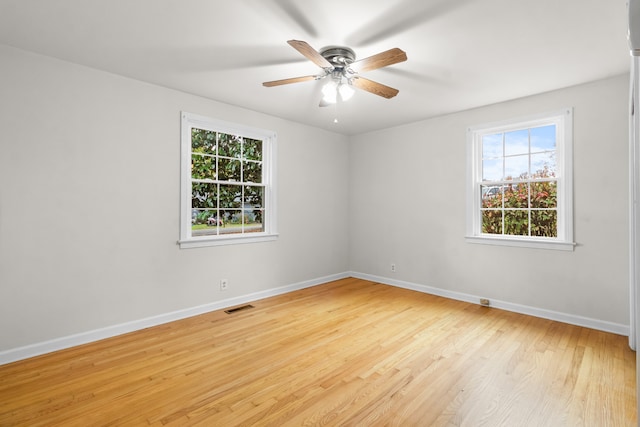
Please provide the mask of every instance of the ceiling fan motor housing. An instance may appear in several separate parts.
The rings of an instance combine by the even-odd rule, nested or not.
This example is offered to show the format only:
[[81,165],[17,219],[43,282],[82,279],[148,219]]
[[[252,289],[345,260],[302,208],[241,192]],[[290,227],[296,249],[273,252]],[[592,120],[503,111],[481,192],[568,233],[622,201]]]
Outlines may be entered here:
[[337,46],[329,46],[320,50],[319,54],[323,57],[335,67],[342,68],[348,67],[352,63],[355,61],[356,57],[355,52],[351,49],[347,47]]

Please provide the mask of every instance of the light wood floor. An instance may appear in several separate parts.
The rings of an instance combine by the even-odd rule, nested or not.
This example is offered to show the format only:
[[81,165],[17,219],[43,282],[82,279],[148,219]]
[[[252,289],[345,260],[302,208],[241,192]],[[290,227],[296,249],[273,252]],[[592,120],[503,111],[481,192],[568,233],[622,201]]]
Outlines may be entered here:
[[625,337],[450,300],[356,279],[346,279],[252,303],[254,308],[230,314],[215,312],[0,367],[0,426],[183,425],[222,426],[300,426],[305,425],[386,426],[636,426],[635,353],[630,351]]

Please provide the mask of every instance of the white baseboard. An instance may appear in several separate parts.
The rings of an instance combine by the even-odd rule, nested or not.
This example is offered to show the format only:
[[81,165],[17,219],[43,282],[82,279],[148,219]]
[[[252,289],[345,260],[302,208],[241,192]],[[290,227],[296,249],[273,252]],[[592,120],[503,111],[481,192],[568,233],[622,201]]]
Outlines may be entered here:
[[349,273],[340,273],[293,284],[223,300],[133,321],[50,340],[4,351],[0,351],[0,365],[92,342],[166,323],[258,300],[290,292],[349,277]]
[[[629,336],[630,330],[629,325],[626,325],[559,312],[492,299],[491,300],[491,307],[518,313],[593,329],[625,336]],[[474,295],[446,290],[425,285],[422,285],[378,276],[355,272],[350,272],[348,276],[352,277],[362,279],[407,289],[452,299],[478,304],[481,297]]]

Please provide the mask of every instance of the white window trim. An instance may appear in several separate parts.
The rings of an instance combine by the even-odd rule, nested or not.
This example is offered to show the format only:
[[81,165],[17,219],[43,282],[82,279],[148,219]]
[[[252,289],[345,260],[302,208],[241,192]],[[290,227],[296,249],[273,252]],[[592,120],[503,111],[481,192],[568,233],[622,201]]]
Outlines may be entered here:
[[[560,110],[524,117],[470,127],[467,131],[467,204],[466,233],[465,240],[470,243],[558,250],[572,251],[576,245],[573,240],[573,115],[572,108],[565,108]],[[481,158],[479,139],[483,135],[545,125],[551,123],[556,124],[557,136],[562,138],[562,143],[557,146],[557,161],[560,173],[557,177],[558,193],[558,238],[552,238],[521,236],[498,236],[481,233],[481,196],[479,183],[481,179],[481,168],[479,158]]]
[[[277,136],[275,132],[214,119],[185,112],[181,112],[181,175],[180,238],[178,242],[181,248],[190,248],[271,241],[277,240],[276,179]],[[255,232],[244,234],[228,234],[212,236],[192,236],[191,231],[191,152],[192,148],[191,131],[193,127],[263,140],[263,161],[264,205],[264,232]]]

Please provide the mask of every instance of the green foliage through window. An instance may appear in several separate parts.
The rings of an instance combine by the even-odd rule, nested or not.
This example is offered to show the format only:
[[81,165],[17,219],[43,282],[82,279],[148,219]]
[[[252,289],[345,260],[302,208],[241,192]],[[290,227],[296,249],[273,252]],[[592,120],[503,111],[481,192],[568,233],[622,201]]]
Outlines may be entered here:
[[236,135],[196,128],[191,128],[191,186],[192,234],[195,236],[258,232],[264,231],[263,147],[263,141]]

